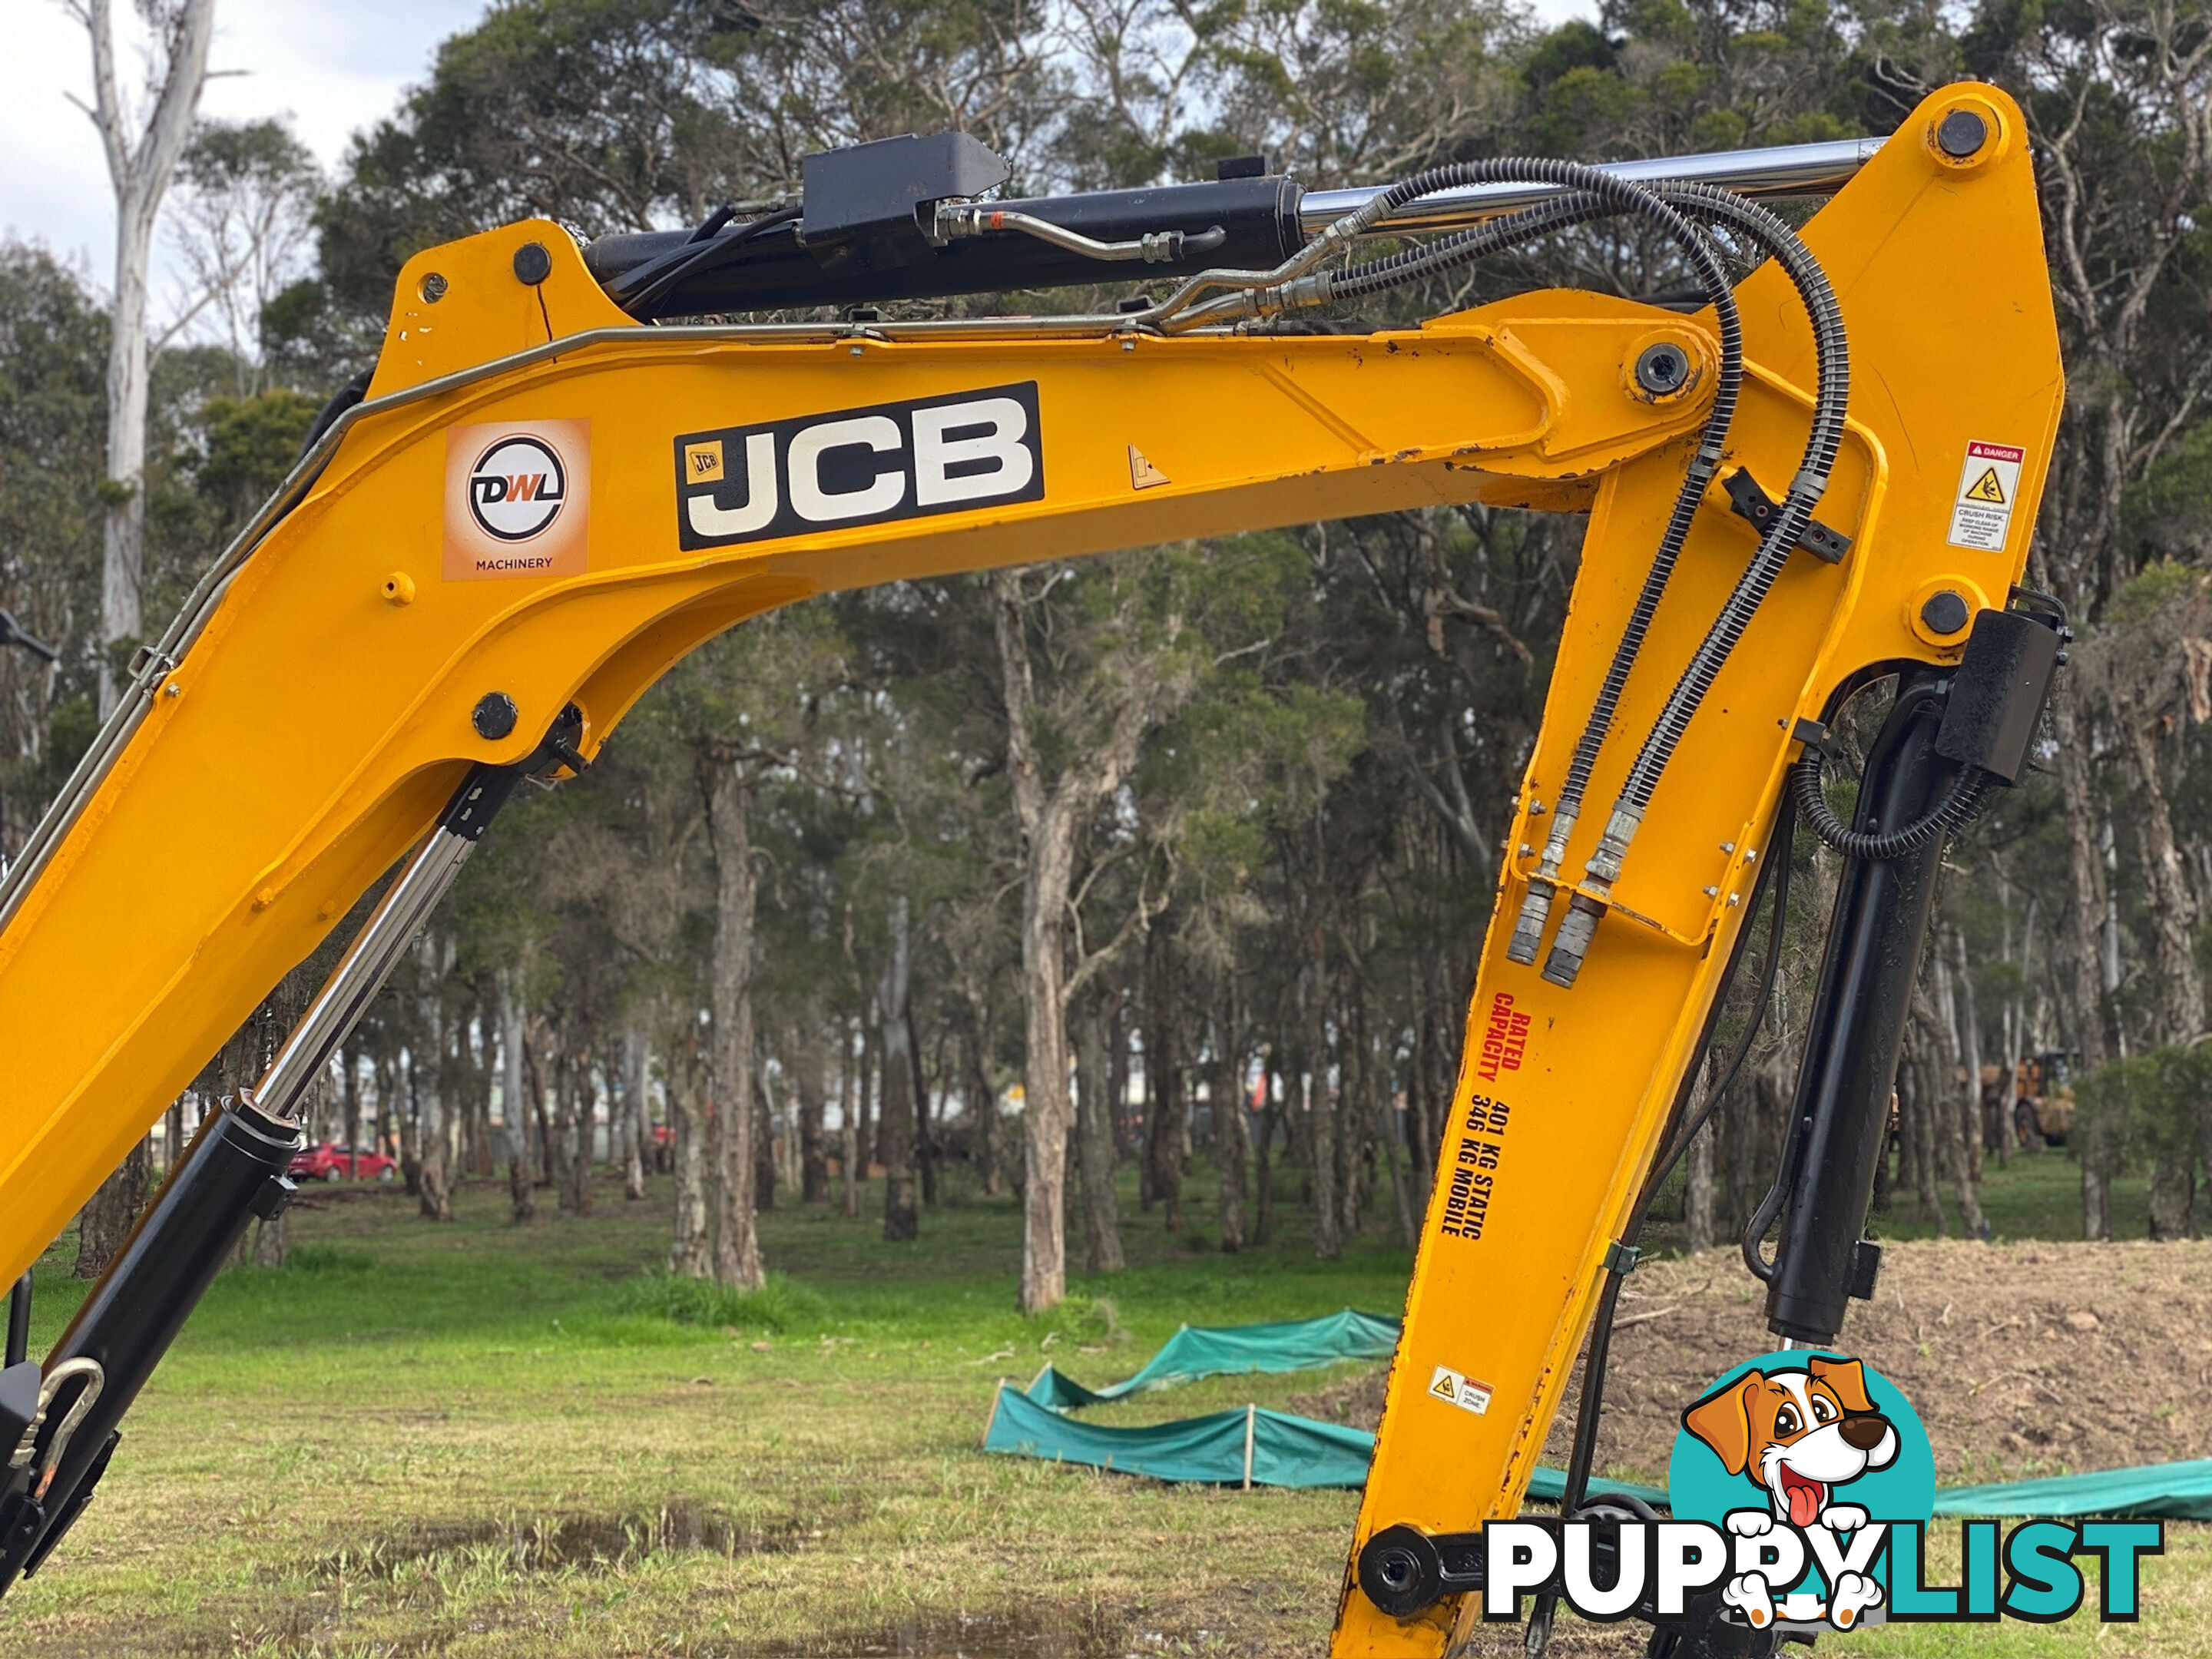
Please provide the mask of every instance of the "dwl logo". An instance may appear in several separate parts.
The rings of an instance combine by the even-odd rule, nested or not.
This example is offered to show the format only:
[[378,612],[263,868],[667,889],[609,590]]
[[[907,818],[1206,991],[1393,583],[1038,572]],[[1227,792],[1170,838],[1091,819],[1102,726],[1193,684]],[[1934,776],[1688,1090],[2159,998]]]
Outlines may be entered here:
[[482,453],[469,474],[467,497],[470,511],[478,528],[502,542],[519,542],[536,537],[554,523],[568,498],[567,477],[559,456],[547,442],[528,434],[511,434],[497,440]]

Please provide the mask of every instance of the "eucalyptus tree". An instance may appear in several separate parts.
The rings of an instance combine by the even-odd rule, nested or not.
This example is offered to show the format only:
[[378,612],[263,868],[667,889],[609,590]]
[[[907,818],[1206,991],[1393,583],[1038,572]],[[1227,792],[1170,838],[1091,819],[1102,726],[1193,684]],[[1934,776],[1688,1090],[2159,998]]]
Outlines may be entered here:
[[150,39],[144,57],[144,82],[135,99],[125,85],[117,61],[126,46],[118,37],[112,0],[68,0],[68,9],[87,31],[92,59],[92,100],[76,100],[98,131],[116,203],[114,283],[108,340],[106,450],[108,507],[104,527],[100,618],[100,707],[103,717],[116,702],[121,663],[115,658],[136,645],[143,632],[145,444],[150,357],[147,330],[151,251],[164,197],[190,137],[204,82],[214,26],[214,0],[149,0],[137,9]]
[[712,1026],[714,1232],[713,1277],[741,1290],[758,1290],[766,1278],[758,1245],[752,1172],[757,1103],[757,990],[763,965],[757,910],[761,889],[756,819],[763,791],[806,779],[808,760],[829,698],[847,679],[845,645],[827,608],[793,607],[756,618],[701,648],[671,677],[672,717],[685,738],[703,809],[714,887],[708,1006]]
[[262,351],[262,317],[277,295],[303,275],[302,264],[309,250],[312,210],[322,181],[313,155],[282,121],[203,122],[194,131],[179,163],[172,230],[197,293],[192,303],[216,313],[234,368],[235,395],[244,398],[263,390],[269,373]]
[[60,653],[53,663],[25,649],[0,649],[0,859],[11,856],[90,737],[95,695],[106,323],[103,312],[70,273],[41,250],[0,244],[0,605],[26,633]]

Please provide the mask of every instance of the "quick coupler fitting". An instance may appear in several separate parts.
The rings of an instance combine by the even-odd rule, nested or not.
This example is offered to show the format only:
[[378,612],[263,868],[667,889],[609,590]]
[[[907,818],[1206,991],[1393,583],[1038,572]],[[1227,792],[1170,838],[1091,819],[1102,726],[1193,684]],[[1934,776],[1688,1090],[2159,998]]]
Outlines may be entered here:
[[1573,987],[1587,956],[1599,921],[1608,908],[1603,902],[1579,890],[1572,896],[1540,975],[1545,981],[1565,988]]
[[1509,961],[1528,966],[1536,961],[1545,928],[1547,924],[1556,890],[1556,881],[1542,874],[1531,875],[1506,952]]
[[1609,817],[1605,830],[1587,864],[1587,874],[1595,882],[1607,888],[1618,881],[1629,847],[1641,826],[1641,813],[1626,806],[1617,805]]

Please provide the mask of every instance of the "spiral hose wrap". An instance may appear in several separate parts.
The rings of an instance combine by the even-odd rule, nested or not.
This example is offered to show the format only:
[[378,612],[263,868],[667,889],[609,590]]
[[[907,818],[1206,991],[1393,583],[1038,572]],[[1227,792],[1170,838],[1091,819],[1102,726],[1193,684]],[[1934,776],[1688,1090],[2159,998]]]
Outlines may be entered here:
[[1823,753],[1816,747],[1808,747],[1801,759],[1790,768],[1790,784],[1800,815],[1825,843],[1847,857],[1878,862],[1899,859],[1924,848],[1936,836],[1960,828],[1973,815],[1986,787],[1987,775],[1977,768],[1964,772],[1944,799],[1919,819],[1891,832],[1852,830],[1831,808],[1822,791]]

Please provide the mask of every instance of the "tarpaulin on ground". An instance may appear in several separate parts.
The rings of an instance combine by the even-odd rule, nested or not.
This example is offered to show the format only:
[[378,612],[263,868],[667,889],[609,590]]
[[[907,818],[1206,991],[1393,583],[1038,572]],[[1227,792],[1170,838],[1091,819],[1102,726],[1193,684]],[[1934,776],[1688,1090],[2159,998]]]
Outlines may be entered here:
[[1076,1409],[1117,1400],[1140,1391],[1216,1376],[1288,1372],[1316,1368],[1339,1360],[1389,1358],[1400,1334],[1398,1320],[1349,1310],[1310,1320],[1214,1328],[1182,1327],[1137,1374],[1121,1382],[1094,1391],[1048,1365],[1025,1391],[1030,1401],[1056,1410]]
[[1936,1516],[2037,1518],[2104,1517],[2212,1520],[2212,1460],[2200,1460],[1937,1491],[1934,1510]]
[[[1001,1383],[984,1440],[984,1450],[1062,1462],[1171,1481],[1299,1487],[1363,1486],[1375,1439],[1368,1431],[1251,1406],[1147,1426],[1118,1429],[1082,1423],[1065,1413],[1206,1376],[1311,1369],[1341,1359],[1388,1358],[1396,1345],[1398,1322],[1349,1310],[1313,1320],[1221,1328],[1182,1328],[1133,1377],[1094,1391],[1048,1366],[1024,1392]],[[1938,1516],[2148,1518],[2212,1521],[2212,1459],[1938,1490],[1934,1511]],[[1532,1501],[1556,1504],[1565,1490],[1563,1472],[1539,1467],[1528,1488]],[[1664,1508],[1663,1488],[1593,1480],[1591,1496],[1619,1491]]]
[[1146,1427],[1114,1428],[1083,1422],[1042,1405],[1010,1385],[1002,1384],[984,1438],[984,1450],[1062,1462],[1177,1482],[1298,1487],[1359,1487],[1364,1481],[1374,1437],[1364,1431],[1250,1406]]
[[[1264,1325],[1196,1329],[1185,1324],[1135,1376],[1103,1389],[1090,1389],[1047,1364],[1025,1392],[1001,1382],[982,1439],[983,1450],[1221,1486],[1364,1486],[1376,1439],[1365,1431],[1251,1405],[1135,1429],[1107,1429],[1066,1413],[1207,1376],[1243,1376],[1252,1371],[1304,1371],[1339,1360],[1381,1360],[1398,1346],[1398,1320],[1346,1309],[1342,1313]],[[1949,1486],[1935,1493],[1937,1516],[1993,1516],[2024,1519],[2096,1515],[2150,1520],[2212,1520],[2212,1457],[2037,1480],[2003,1480],[1980,1486]],[[1528,1495],[1540,1504],[1558,1504],[1567,1479],[1558,1468],[1536,1468]],[[1666,1488],[1592,1480],[1590,1498],[1614,1490],[1666,1510]]]
[[[1364,1480],[1375,1437],[1363,1431],[1251,1406],[1144,1427],[1115,1428],[1085,1423],[1042,1405],[1009,1385],[1002,1384],[984,1440],[985,1451],[1042,1458],[1176,1482],[1297,1487],[1360,1487]],[[1937,1516],[2148,1518],[2212,1521],[2212,1459],[1938,1490],[1934,1508]],[[1564,1492],[1564,1473],[1540,1466],[1528,1487],[1531,1501],[1556,1504]],[[1594,1480],[1589,1495],[1623,1492],[1663,1509],[1668,1500],[1663,1488]]]
[[[1224,1485],[1357,1488],[1364,1485],[1376,1437],[1365,1431],[1249,1406],[1145,1427],[1121,1428],[1097,1425],[1063,1414],[1002,1383],[982,1444],[988,1452],[1036,1457],[1171,1481]],[[1559,1471],[1540,1468],[1529,1490],[1539,1501],[1558,1501],[1565,1480]],[[1623,1491],[1663,1505],[1666,1494],[1657,1489],[1619,1483],[1593,1482],[1592,1494]]]

